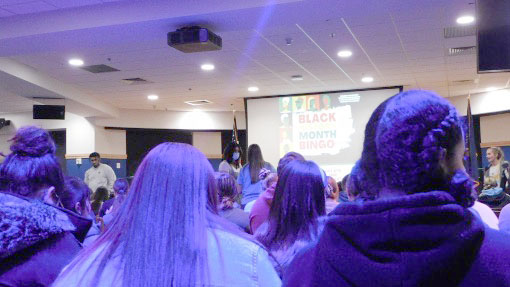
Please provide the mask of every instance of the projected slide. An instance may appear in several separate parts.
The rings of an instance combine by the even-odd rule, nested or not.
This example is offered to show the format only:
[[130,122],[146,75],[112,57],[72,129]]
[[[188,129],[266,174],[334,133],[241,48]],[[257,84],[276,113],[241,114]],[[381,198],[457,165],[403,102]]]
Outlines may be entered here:
[[399,89],[381,89],[366,91],[342,92],[293,96],[286,96],[271,98],[247,99],[248,144],[256,143],[261,146],[265,159],[276,166],[280,157],[290,151],[300,152],[307,159],[316,161],[328,174],[339,180],[348,173],[361,154],[365,126],[373,110],[384,100],[399,92]]

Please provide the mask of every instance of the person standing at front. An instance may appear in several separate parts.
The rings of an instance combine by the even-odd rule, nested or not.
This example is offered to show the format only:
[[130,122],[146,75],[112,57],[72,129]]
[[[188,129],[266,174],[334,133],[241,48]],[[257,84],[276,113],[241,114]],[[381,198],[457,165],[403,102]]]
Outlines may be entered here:
[[89,155],[90,162],[92,163],[92,167],[86,171],[84,181],[94,193],[100,187],[107,187],[109,194],[113,194],[113,185],[116,180],[116,176],[113,170],[109,165],[101,163],[101,158],[99,153],[94,152]]

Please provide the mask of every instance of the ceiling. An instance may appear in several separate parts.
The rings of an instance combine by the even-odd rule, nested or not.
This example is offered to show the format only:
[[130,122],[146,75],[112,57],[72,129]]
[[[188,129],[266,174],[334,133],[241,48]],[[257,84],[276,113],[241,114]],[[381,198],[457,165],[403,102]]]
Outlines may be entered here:
[[[402,85],[407,89],[417,88],[434,90],[445,98],[484,91],[489,87],[508,88],[510,76],[504,73],[477,75],[475,52],[452,56],[448,55],[448,48],[476,46],[475,35],[445,39],[444,28],[457,27],[456,18],[465,14],[474,14],[474,0],[302,0],[265,1],[261,0],[229,1],[152,1],[46,0],[32,1],[0,0],[0,56],[34,68],[38,72],[74,87],[88,96],[91,101],[98,101],[122,109],[191,110],[195,108],[183,102],[206,99],[214,103],[199,108],[210,111],[244,110],[242,97],[264,96]],[[166,45],[166,33],[186,25],[201,25],[209,28],[223,38],[223,49],[219,51],[189,54],[182,53]],[[9,112],[11,108],[19,110],[23,103],[28,107],[27,99],[19,96],[19,104],[7,85],[0,81],[0,112]],[[68,65],[67,61],[73,56],[84,60],[86,65],[105,64],[120,70],[116,72],[95,74]],[[140,85],[127,85],[122,79],[136,77],[146,79],[152,83]],[[341,48],[353,51],[352,57],[343,60],[336,55]],[[199,66],[204,63],[212,63],[216,67],[214,71],[202,71]],[[159,94],[159,101],[147,101],[148,94]],[[362,76],[374,77],[373,83],[361,83]],[[303,81],[290,81],[293,75],[303,75]],[[257,86],[260,90],[254,93],[246,91],[249,86]],[[27,98],[33,95],[16,93]]]

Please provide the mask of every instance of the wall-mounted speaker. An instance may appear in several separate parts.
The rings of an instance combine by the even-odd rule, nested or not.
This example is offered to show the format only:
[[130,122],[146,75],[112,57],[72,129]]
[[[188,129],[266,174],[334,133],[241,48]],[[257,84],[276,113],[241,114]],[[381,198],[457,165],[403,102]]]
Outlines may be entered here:
[[477,8],[477,16],[476,18],[477,24],[478,58],[478,72],[481,73],[510,71],[510,1],[506,0],[478,0],[476,4]]
[[63,105],[34,105],[33,108],[33,119],[49,119],[64,120],[65,118],[65,106]]

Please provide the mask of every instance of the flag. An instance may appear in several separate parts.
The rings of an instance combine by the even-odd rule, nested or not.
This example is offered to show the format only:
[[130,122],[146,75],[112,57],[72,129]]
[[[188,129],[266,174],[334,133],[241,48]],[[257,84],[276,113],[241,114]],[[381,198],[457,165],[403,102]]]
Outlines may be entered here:
[[233,113],[234,117],[233,122],[232,141],[232,143],[239,144],[238,134],[237,123],[236,124],[235,110]]
[[467,116],[467,123],[468,127],[467,132],[467,146],[468,152],[467,165],[466,167],[469,174],[473,179],[477,181],[479,180],[478,163],[477,157],[475,137],[473,123],[473,119],[471,111],[470,102],[470,98],[468,95]]

